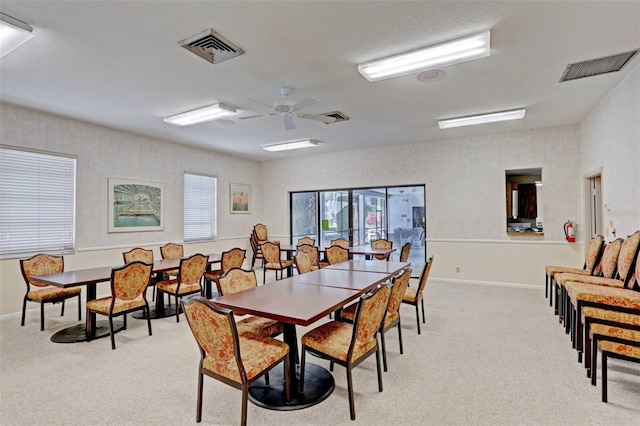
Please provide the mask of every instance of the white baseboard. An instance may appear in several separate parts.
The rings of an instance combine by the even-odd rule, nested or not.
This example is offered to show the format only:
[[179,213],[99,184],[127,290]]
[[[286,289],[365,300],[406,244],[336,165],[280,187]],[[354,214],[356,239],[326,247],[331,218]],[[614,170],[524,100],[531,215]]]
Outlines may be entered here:
[[517,288],[533,290],[542,290],[545,288],[542,286],[534,285],[518,283],[499,282],[487,281],[470,280],[452,279],[431,277],[428,281],[446,283],[463,284],[474,285],[491,286],[500,287]]

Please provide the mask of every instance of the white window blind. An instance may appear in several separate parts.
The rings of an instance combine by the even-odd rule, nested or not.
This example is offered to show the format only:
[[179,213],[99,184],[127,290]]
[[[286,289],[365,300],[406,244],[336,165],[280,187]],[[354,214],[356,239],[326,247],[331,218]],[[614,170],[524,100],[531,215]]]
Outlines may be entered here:
[[74,158],[0,147],[0,258],[22,257],[39,253],[59,254],[73,252],[75,248],[75,203],[76,181],[76,159]]
[[215,240],[217,233],[217,205],[216,201],[217,187],[217,178],[209,176],[188,173],[184,173],[184,242],[211,241]]

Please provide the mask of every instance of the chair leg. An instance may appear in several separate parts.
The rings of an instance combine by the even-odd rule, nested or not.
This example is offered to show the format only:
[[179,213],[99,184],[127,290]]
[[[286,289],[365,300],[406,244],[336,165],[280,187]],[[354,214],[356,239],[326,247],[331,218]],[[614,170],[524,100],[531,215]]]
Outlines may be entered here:
[[399,348],[400,354],[403,354],[403,344],[402,339],[401,322],[399,318],[399,321],[397,325],[398,330]]
[[81,321],[81,293],[79,293],[78,296],[78,321]]
[[45,330],[44,329],[44,303],[40,303],[40,314],[41,312],[40,319],[41,331]]
[[127,314],[124,314],[123,317],[123,322],[124,322],[123,326],[123,330],[126,330],[127,328]]
[[590,369],[591,371],[591,385],[596,387],[597,375],[596,369],[597,367],[597,354],[598,350],[597,343],[597,336],[594,335],[590,342],[592,342],[591,361]]
[[176,307],[176,322],[179,322],[180,306],[180,300],[178,296],[179,295],[175,295]]
[[383,358],[384,371],[387,372],[387,364],[386,349],[385,334],[383,330],[381,330],[380,335],[382,348]]
[[147,318],[149,336],[152,336],[151,317],[150,316],[150,309],[148,305],[148,303],[145,309]]
[[61,316],[64,316],[65,305],[65,301],[67,300],[63,299],[62,301],[61,312]]
[[376,361],[378,378],[379,392],[382,392],[383,390],[382,374],[380,366],[380,348],[378,347],[376,351]]
[[425,313],[424,304],[424,300],[422,297],[421,302],[422,318],[422,322],[425,323]]
[[115,350],[116,346],[115,345],[115,340],[113,324],[113,319],[111,315],[110,315],[108,319],[109,319],[110,334],[112,350]]
[[265,376],[265,384],[266,386],[270,386],[270,381],[269,372],[266,372],[264,376]]
[[266,270],[263,265],[263,286],[266,282]]
[[416,302],[415,306],[416,314],[416,318],[417,324],[418,334],[421,334],[420,324],[420,320],[419,309],[417,301]]
[[202,415],[202,411],[203,389],[203,374],[201,369],[199,370],[198,379],[197,403],[196,416],[196,422],[199,423],[201,422]]
[[90,330],[92,329],[93,325],[92,317],[91,316],[90,311],[87,307],[85,311],[86,319],[86,331],[87,341],[89,342],[92,340]]
[[25,321],[26,309],[27,300],[26,295],[23,299],[22,315],[21,322],[21,326],[23,326],[25,325]]
[[355,420],[356,416],[355,414],[354,399],[352,379],[351,366],[352,365],[348,364],[346,366],[347,381],[348,387],[348,392],[350,411],[351,420]]
[[241,422],[241,426],[246,426],[247,422],[247,416],[248,394],[248,386],[245,382],[242,387],[242,403]]
[[[302,353],[300,361],[299,385],[299,392],[302,393],[304,392],[304,383],[306,355],[306,351],[304,345],[302,348]],[[285,365],[285,374],[288,374],[288,367],[287,369]]]
[[602,379],[602,402],[606,403],[608,398],[607,391],[607,356],[606,352],[602,352],[602,362],[601,360],[602,368],[602,375],[601,373]]

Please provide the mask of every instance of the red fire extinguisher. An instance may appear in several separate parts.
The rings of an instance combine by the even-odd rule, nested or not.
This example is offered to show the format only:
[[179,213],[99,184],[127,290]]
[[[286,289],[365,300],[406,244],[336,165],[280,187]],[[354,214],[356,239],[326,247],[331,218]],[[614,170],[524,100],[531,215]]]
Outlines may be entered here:
[[564,229],[566,240],[571,243],[575,242],[575,231],[576,227],[574,223],[570,220],[568,220],[564,225]]

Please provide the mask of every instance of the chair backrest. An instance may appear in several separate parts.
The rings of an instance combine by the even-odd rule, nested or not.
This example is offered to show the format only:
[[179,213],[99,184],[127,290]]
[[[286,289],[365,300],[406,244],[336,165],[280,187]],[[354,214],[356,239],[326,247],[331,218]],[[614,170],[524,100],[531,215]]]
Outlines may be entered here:
[[315,245],[315,239],[314,239],[310,237],[302,237],[304,238],[300,238],[297,243],[298,246],[305,244],[307,244],[313,246]]
[[28,259],[20,260],[20,266],[23,277],[28,289],[30,284],[39,287],[45,287],[48,285],[37,282],[31,280],[30,277],[35,276],[51,274],[56,273],[60,273],[64,271],[64,260],[62,256],[55,256],[44,254],[38,254]]
[[601,276],[608,278],[613,278],[616,271],[618,258],[622,244],[623,240],[619,238],[615,240],[606,244],[601,260]]
[[268,237],[267,233],[267,229],[266,225],[258,223],[254,226],[254,230],[255,232],[259,242],[262,242],[267,241]]
[[403,297],[405,293],[409,283],[411,275],[411,269],[406,269],[401,275],[394,278],[390,296],[389,301],[387,312],[387,316],[391,316],[395,315],[398,311],[402,303]]
[[116,298],[127,301],[135,299],[141,295],[146,299],[146,289],[151,278],[153,264],[138,261],[133,261],[121,267],[113,269],[111,275],[112,308]]
[[222,273],[224,274],[216,279],[216,284],[219,296],[222,296],[235,293],[257,287],[257,280],[254,270],[244,270],[240,268],[232,268]]
[[199,283],[204,273],[205,273],[208,261],[208,257],[201,254],[195,254],[190,257],[181,259],[178,275],[178,282],[181,284],[192,284]]
[[190,328],[201,352],[202,359],[208,358],[212,361],[206,365],[208,369],[219,375],[240,383],[247,383],[247,376],[241,359],[238,334],[232,311],[218,306],[202,297],[198,296],[182,302],[183,310]]
[[640,231],[636,231],[635,233],[627,237],[622,244],[619,252],[617,264],[617,271],[619,279],[623,281],[627,287],[633,273],[632,269],[633,263],[637,256],[640,244]]
[[325,249],[325,257],[327,261],[331,264],[335,264],[343,262],[349,259],[349,250],[338,245],[334,245]]
[[401,250],[400,257],[400,262],[406,262],[410,259],[409,258],[411,248],[411,244],[412,243],[408,242],[403,245],[403,246]]
[[232,268],[238,268],[242,267],[246,254],[246,250],[238,248],[234,248],[222,253],[221,263],[221,267],[222,273]]
[[[385,239],[379,239],[371,241],[371,247],[374,249],[391,249],[394,243],[390,241]],[[389,258],[390,254],[391,253],[384,255],[380,254],[374,255],[374,259],[375,258],[379,260],[386,260]]]
[[383,319],[388,307],[390,291],[388,285],[380,284],[374,289],[360,297],[354,320],[352,339],[347,356],[347,360],[351,360],[356,347],[365,345],[373,339],[375,339],[376,333],[380,329]]
[[416,294],[416,300],[419,300],[422,296],[428,279],[429,273],[433,263],[434,256],[432,255],[424,266],[419,280],[418,288]]
[[303,245],[298,245],[297,250],[298,248],[298,252],[302,252],[306,253],[309,257],[309,259],[311,266],[318,266],[319,264],[319,251],[318,247],[312,245],[306,244],[301,244]]
[[280,247],[273,243],[269,242],[265,242],[259,247],[261,247],[264,258],[267,263],[280,263],[281,256],[280,255]]
[[174,243],[169,243],[160,248],[162,259],[180,259],[184,257],[184,252],[183,245],[178,244]]
[[312,271],[312,267],[310,258],[309,254],[303,251],[298,251],[295,256],[295,262],[298,273],[299,274],[307,273]]
[[146,263],[154,263],[153,251],[142,248],[134,248],[127,252],[124,252],[123,255],[124,263],[127,264],[136,261],[140,261]]
[[604,245],[604,237],[601,235],[596,235],[588,243],[585,255],[585,260],[584,269],[590,271],[591,274],[594,274],[594,271],[598,265],[602,254],[602,250]]
[[634,277],[629,281],[628,286],[629,289],[635,290],[640,292],[640,260],[637,258],[640,257],[640,253],[636,256],[635,263],[635,270]]
[[349,249],[350,245],[349,241],[343,238],[339,238],[337,239],[331,240],[330,245],[333,246],[338,246]]

